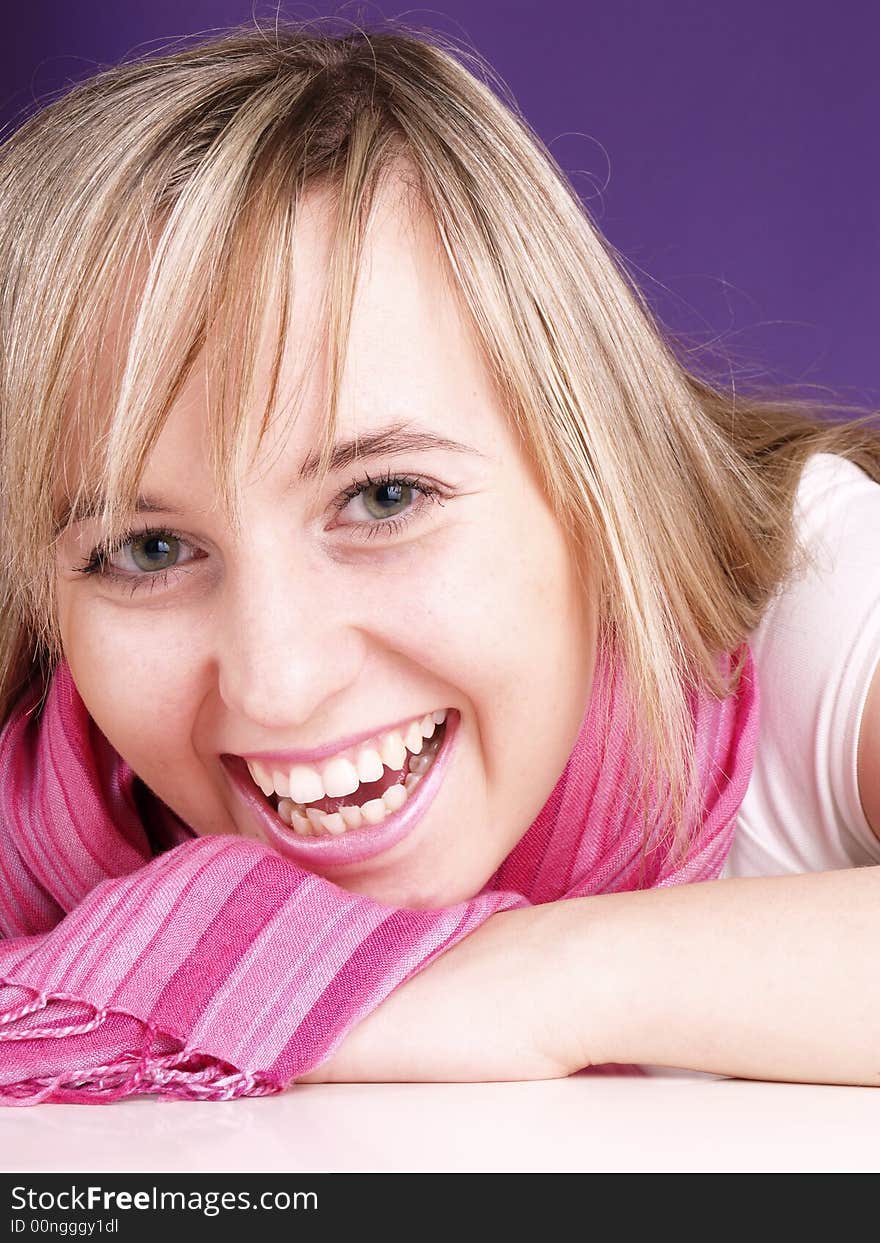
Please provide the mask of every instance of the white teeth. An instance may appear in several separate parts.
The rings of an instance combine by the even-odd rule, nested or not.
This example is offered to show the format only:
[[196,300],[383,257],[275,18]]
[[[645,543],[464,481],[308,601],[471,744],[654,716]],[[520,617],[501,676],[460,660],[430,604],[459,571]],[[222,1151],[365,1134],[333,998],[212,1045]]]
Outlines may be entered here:
[[268,797],[272,794],[274,788],[271,775],[258,761],[247,761],[248,768],[255,782],[265,795]]
[[275,770],[272,774],[272,779],[275,793],[280,797],[290,797],[289,776],[281,771]]
[[395,731],[385,736],[380,747],[381,758],[387,767],[395,771],[402,769],[406,760],[407,754],[405,745],[399,733]]
[[335,836],[339,836],[345,832],[346,826],[342,816],[338,813],[326,814],[322,817],[323,827],[330,833]]
[[294,803],[288,798],[281,798],[279,802],[277,812],[283,822],[294,829],[298,834],[306,836],[311,835],[311,826],[309,820],[296,809]]
[[[360,785],[381,780],[386,768],[398,773],[408,764],[408,775],[420,775],[425,772],[437,751],[440,741],[435,729],[447,719],[447,710],[437,710],[411,723],[403,730],[392,730],[371,745],[361,747],[358,751],[338,755],[325,763],[322,768],[304,764],[293,765],[288,772],[270,767],[256,760],[247,760],[247,766],[254,781],[267,798],[277,794],[279,802],[288,799],[302,811],[308,804],[317,802],[325,797],[343,798],[356,794]],[[316,820],[312,820],[313,830],[320,833],[324,827]]]
[[407,750],[413,754],[417,754],[421,752],[423,744],[423,737],[420,723],[413,723],[408,728],[404,737],[404,742]]
[[347,806],[341,807],[339,812],[347,828],[354,829],[360,828],[363,820],[362,813],[360,807],[356,805]]
[[388,812],[393,812],[400,809],[408,799],[408,793],[402,784],[396,784],[389,787],[382,796],[382,800]]
[[359,772],[347,758],[335,758],[328,762],[322,770],[321,777],[324,793],[331,797],[341,797],[354,793],[359,787]]
[[378,824],[384,819],[387,813],[387,809],[382,799],[375,799],[368,802],[361,808],[364,820],[369,824]]
[[382,759],[378,751],[374,749],[366,748],[357,753],[357,771],[360,782],[372,782],[381,779],[384,769]]
[[325,793],[320,776],[315,770],[307,766],[300,765],[292,768],[289,777],[289,796],[295,802],[301,804],[317,801],[324,797]]
[[295,832],[302,836],[312,836],[312,832],[311,825],[307,817],[298,812],[292,811],[292,826]]
[[[301,836],[341,836],[349,829],[359,829],[363,824],[374,825],[381,823],[387,815],[401,809],[422,779],[422,772],[409,772],[402,783],[397,783],[389,787],[380,798],[371,800],[362,806],[352,805],[342,806],[334,813],[323,812],[314,807],[305,807],[305,814],[288,798],[279,799],[278,813],[283,822]],[[411,762],[418,765],[422,771],[430,766],[431,755],[415,756]]]

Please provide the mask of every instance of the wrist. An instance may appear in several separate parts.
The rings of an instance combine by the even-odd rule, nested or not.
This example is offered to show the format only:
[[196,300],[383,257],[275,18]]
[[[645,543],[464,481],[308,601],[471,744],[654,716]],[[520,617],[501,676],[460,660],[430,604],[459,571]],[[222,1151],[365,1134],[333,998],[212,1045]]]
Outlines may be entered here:
[[612,1055],[621,1018],[623,992],[615,978],[608,956],[602,947],[600,898],[583,896],[505,912],[491,918],[495,933],[502,938],[517,961],[524,1009],[528,1009],[532,1043],[536,1053],[562,1077],[592,1065],[622,1059]]
[[608,904],[599,895],[561,900],[536,909],[546,912],[546,924],[542,932],[544,958],[555,963],[547,981],[550,992],[548,1022],[552,1024],[552,1046],[565,1065],[567,1075],[593,1065],[632,1060],[623,1055],[619,1034],[625,1021],[628,993],[618,955],[605,934],[602,915]]

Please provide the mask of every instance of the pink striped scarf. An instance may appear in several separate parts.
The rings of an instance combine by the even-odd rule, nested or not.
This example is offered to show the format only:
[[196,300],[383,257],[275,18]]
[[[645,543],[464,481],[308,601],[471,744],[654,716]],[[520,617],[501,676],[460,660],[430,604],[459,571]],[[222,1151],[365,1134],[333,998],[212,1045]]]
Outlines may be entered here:
[[329,1058],[347,1034],[397,987],[499,911],[571,897],[712,879],[721,871],[754,762],[759,700],[749,649],[738,691],[723,701],[690,692],[701,786],[693,805],[692,844],[682,860],[660,842],[663,816],[653,807],[654,849],[642,855],[642,823],[627,797],[637,774],[625,736],[623,680],[610,659],[598,652],[592,693],[573,752],[540,814],[483,889],[471,899],[443,909],[396,909],[345,891],[252,840],[228,836],[196,837],[134,774],[89,718],[64,661],[56,668],[42,711],[36,685],[21,698],[0,734],[0,1060],[0,1103],[15,1105],[55,1102],[103,1103],[145,1092],[184,1099],[220,1099],[276,1093]]

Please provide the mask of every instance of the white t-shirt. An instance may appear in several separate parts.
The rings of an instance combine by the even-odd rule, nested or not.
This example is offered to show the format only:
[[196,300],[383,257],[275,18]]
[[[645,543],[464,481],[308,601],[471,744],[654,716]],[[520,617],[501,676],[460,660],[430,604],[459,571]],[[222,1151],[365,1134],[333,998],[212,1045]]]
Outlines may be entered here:
[[880,486],[853,463],[835,454],[814,454],[806,463],[798,489],[796,511],[800,540],[815,554],[815,566],[789,577],[749,639],[756,667],[761,704],[755,767],[737,817],[733,845],[720,877],[778,875],[880,864],[880,842],[868,823],[860,799],[857,776],[858,729],[873,674],[880,658]]

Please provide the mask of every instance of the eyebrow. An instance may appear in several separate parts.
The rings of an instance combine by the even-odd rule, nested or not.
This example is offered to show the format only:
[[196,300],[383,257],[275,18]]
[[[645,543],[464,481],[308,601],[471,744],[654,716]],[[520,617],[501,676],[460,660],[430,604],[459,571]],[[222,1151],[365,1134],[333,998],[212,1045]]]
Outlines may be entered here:
[[[406,423],[396,423],[366,435],[337,442],[330,453],[329,473],[335,473],[356,462],[394,453],[426,451],[437,449],[486,458],[485,454],[473,447],[426,430],[413,427]],[[68,503],[57,518],[55,526],[56,537],[70,525],[83,522],[100,514],[102,507],[100,498],[88,498],[75,511]],[[134,513],[182,512],[174,506],[146,496],[138,496],[133,509]],[[298,478],[303,481],[313,479],[318,473],[321,455],[312,452],[301,465]]]
[[[426,430],[412,427],[406,423],[397,423],[378,430],[371,434],[335,443],[331,453],[329,470],[336,472],[358,461],[396,452],[421,451],[435,449],[486,456],[474,448]],[[306,458],[300,470],[300,480],[312,479],[317,474],[320,458],[316,452]]]

